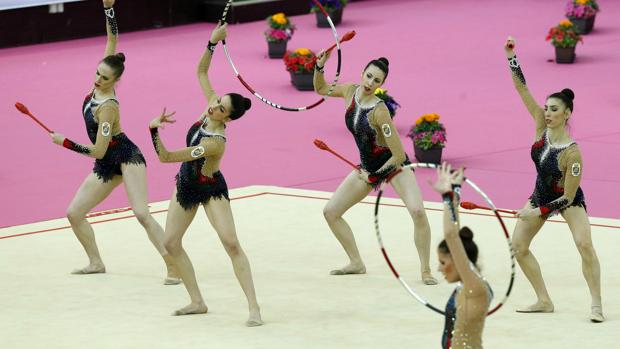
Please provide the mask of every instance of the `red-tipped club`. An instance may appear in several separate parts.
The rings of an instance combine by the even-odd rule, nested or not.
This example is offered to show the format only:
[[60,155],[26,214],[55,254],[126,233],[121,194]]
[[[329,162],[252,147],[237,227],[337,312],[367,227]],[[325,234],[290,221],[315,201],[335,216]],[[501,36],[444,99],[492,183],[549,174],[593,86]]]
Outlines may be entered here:
[[[477,209],[490,210],[494,210],[488,207],[480,206],[474,203],[465,201],[460,203],[460,206],[465,209],[470,210]],[[508,210],[496,209],[497,212],[507,213],[512,214],[516,214],[517,212],[513,210]]]
[[[354,30],[349,32],[348,32],[341,38],[339,42],[342,43],[350,40],[355,36],[356,32]],[[336,46],[336,44],[331,45],[326,51],[326,53],[328,53],[332,51]]]
[[359,170],[358,166],[357,166],[350,161],[343,157],[339,154],[332,150],[327,144],[322,141],[318,139],[315,139],[313,143],[318,148],[329,152],[348,164],[352,167]]
[[22,113],[29,116],[31,118],[49,133],[53,133],[54,132],[36,118],[29,110],[25,105],[19,102],[16,102],[15,105],[16,109],[17,109]]

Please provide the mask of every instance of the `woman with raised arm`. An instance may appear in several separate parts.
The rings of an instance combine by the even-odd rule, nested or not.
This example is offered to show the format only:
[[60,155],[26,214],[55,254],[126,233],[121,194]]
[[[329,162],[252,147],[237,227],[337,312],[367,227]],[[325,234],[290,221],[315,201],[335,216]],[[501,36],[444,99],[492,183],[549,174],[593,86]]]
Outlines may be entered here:
[[437,181],[432,183],[433,189],[442,195],[444,206],[444,240],[438,245],[439,270],[449,283],[459,283],[449,299],[445,309],[445,324],[441,342],[443,349],[482,349],[482,335],[486,317],[493,294],[489,285],[480,274],[477,266],[478,248],[473,239],[473,232],[467,227],[460,228],[458,212],[460,196],[460,191],[464,178],[463,168],[453,172],[450,165],[444,163],[437,169]]
[[[383,85],[389,73],[389,61],[382,57],[368,62],[361,75],[361,80],[358,84],[348,83],[335,85],[330,96],[343,98],[346,104],[345,121],[356,142],[360,154],[361,162],[359,170],[354,170],[345,178],[324,208],[324,216],[331,230],[343,247],[351,262],[342,268],[331,271],[331,275],[362,274],[366,272],[365,266],[360,256],[351,228],[342,216],[351,207],[366,197],[373,188],[377,188],[382,182],[390,179],[390,183],[401,198],[406,206],[414,224],[414,238],[421,265],[421,279],[427,285],[437,284],[437,280],[430,273],[430,228],[423,204],[422,197],[413,170],[400,171],[402,165],[410,163],[402,145],[398,132],[392,122],[390,111],[383,101],[374,95],[375,90]],[[329,55],[323,51],[319,53],[314,72],[314,89],[320,95],[327,95],[331,87],[326,82],[323,75],[324,67]]]
[[67,211],[67,217],[75,234],[87,253],[89,260],[89,265],[83,268],[74,270],[72,274],[82,274],[105,273],[106,269],[99,253],[92,227],[86,219],[86,214],[107,197],[120,183],[124,183],[130,204],[136,217],[147,233],[149,238],[165,261],[169,272],[163,284],[177,284],[181,282],[163,245],[163,229],[153,218],[148,209],[147,196],[146,164],[143,156],[135,144],[121,131],[119,105],[115,92],[115,87],[123,73],[125,57],[123,53],[115,53],[118,31],[116,19],[113,7],[115,0],[103,0],[104,10],[106,20],[107,40],[104,57],[98,65],[93,88],[83,102],[82,111],[88,135],[92,144],[78,144],[58,133],[51,133],[53,142],[66,148],[95,159],[93,173],[88,175],[78,190]]
[[604,318],[602,310],[599,261],[592,242],[590,225],[583,192],[580,185],[583,170],[581,153],[577,144],[570,136],[567,126],[573,111],[574,92],[568,89],[548,95],[544,107],[539,106],[530,93],[523,73],[514,51],[515,43],[510,36],[504,46],[512,73],[514,85],[522,100],[535,122],[534,142],[531,148],[531,156],[537,171],[536,185],[533,193],[524,207],[518,213],[519,218],[513,236],[513,245],[519,265],[533,287],[537,297],[537,302],[530,306],[516,311],[525,313],[540,312],[554,312],[554,307],[546,288],[538,262],[528,247],[549,216],[559,213],[566,220],[582,260],[582,271],[590,291],[592,300],[590,318],[592,322],[603,322]]
[[173,114],[166,114],[166,110],[158,117],[152,120],[149,126],[154,147],[161,162],[182,162],[181,167],[176,177],[176,185],[171,198],[165,228],[165,246],[172,257],[191,299],[189,305],[174,312],[173,315],[181,315],[207,313],[208,309],[202,297],[191,261],[182,245],[182,239],[187,229],[195,216],[199,206],[203,207],[209,221],[215,230],[231,260],[235,274],[247,298],[249,309],[249,318],[246,323],[247,327],[263,325],[255,292],[249,261],[238,240],[228,195],[227,185],[219,168],[225,149],[226,138],[225,133],[226,124],[241,117],[251,106],[251,100],[235,93],[229,93],[221,97],[216,94],[209,80],[208,72],[214,50],[218,42],[225,39],[227,24],[222,24],[213,30],[210,40],[198,66],[198,78],[207,102],[207,106],[200,117],[190,128],[186,137],[186,148],[170,152],[163,144],[158,131],[165,123],[174,123]]

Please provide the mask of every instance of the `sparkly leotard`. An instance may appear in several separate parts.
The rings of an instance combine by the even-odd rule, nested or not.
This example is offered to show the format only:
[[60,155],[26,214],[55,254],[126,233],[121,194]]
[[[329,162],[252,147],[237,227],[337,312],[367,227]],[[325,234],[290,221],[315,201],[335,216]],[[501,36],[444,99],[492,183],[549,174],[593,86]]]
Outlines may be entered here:
[[[354,137],[357,146],[359,151],[361,162],[360,167],[379,179],[371,185],[376,188],[383,181],[388,178],[393,171],[398,170],[393,168],[381,173],[377,172],[392,156],[390,149],[385,145],[381,145],[377,143],[377,132],[370,123],[369,116],[382,101],[378,101],[370,107],[364,107],[359,104],[356,89],[350,105],[347,109],[345,115],[345,120],[347,127]],[[402,165],[410,164],[408,157]]]
[[[120,133],[111,137],[106,153],[103,158],[95,160],[93,171],[97,176],[105,182],[110,180],[116,175],[122,175],[121,168],[121,164],[126,163],[147,165],[145,159],[137,146],[123,133]],[[95,99],[93,91],[84,99],[82,110],[88,136],[93,144],[96,142],[99,125],[94,116],[94,111],[105,102],[110,100],[117,104],[117,99],[111,98],[99,101]]]
[[565,191],[563,185],[565,176],[567,175],[560,165],[560,157],[564,152],[576,147],[576,143],[573,142],[561,145],[555,145],[551,144],[548,137],[546,129],[540,139],[532,145],[531,152],[531,156],[537,171],[536,185],[533,193],[530,198],[531,204],[535,207],[539,207],[544,217],[555,212],[560,212],[569,207],[574,206],[586,207],[585,198],[582,190],[579,186],[571,203],[563,197]]
[[[229,200],[227,184],[221,172],[217,171],[210,177],[203,175],[202,170],[207,159],[204,157],[191,161],[183,162],[176,177],[177,199],[183,208],[187,210],[201,204],[207,204],[210,199],[215,198],[224,198]],[[199,121],[192,125],[188,131],[186,138],[186,146],[193,147],[198,145],[204,137],[220,137],[226,142],[226,137],[220,134],[206,131],[203,126],[207,122]]]
[[[457,286],[453,292],[446,305],[445,312],[445,323],[441,343],[443,349],[482,349],[482,334],[487,311],[493,297],[493,293],[489,284],[485,282],[487,289],[487,294],[488,300],[486,308],[481,311],[478,309],[467,309],[467,305],[464,306],[458,303],[466,301],[467,296],[461,293],[462,289],[462,285]],[[467,314],[468,310],[473,310],[475,315]],[[463,321],[457,321],[457,318],[463,318]]]

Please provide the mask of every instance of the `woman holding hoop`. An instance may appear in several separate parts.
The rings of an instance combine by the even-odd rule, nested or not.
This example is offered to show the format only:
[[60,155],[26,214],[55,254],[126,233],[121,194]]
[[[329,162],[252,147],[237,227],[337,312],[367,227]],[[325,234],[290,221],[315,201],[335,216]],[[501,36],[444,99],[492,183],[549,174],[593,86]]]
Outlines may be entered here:
[[241,117],[251,106],[251,100],[233,92],[220,97],[216,94],[209,80],[208,72],[213,53],[218,42],[225,39],[227,24],[220,24],[213,30],[210,40],[198,66],[198,78],[208,104],[201,117],[192,125],[187,134],[186,141],[187,147],[176,151],[168,151],[163,144],[158,131],[166,123],[175,123],[171,116],[175,113],[167,114],[165,108],[162,115],[152,120],[149,126],[154,146],[161,162],[182,162],[180,170],[176,177],[176,184],[169,206],[165,230],[165,246],[172,257],[191,299],[189,305],[174,312],[173,315],[181,315],[207,313],[208,309],[202,297],[191,261],[182,245],[182,239],[187,229],[195,216],[199,206],[203,206],[210,223],[216,231],[226,251],[231,259],[235,274],[246,296],[249,307],[249,317],[246,326],[259,326],[263,324],[255,292],[250,265],[246,255],[239,243],[236,233],[234,221],[229,201],[227,185],[219,167],[224,154],[226,138],[225,133],[226,124]]
[[115,54],[118,30],[113,7],[115,0],[103,0],[107,32],[107,42],[103,59],[98,65],[93,89],[85,99],[83,105],[83,114],[89,138],[93,144],[87,145],[78,144],[58,133],[51,134],[54,143],[79,153],[96,159],[93,172],[87,176],[75,195],[67,211],[67,217],[76,236],[84,248],[89,258],[89,265],[81,269],[74,270],[72,274],[82,274],[105,273],[105,267],[98,250],[92,227],[86,219],[86,214],[107,197],[120,183],[124,183],[130,204],[136,217],[147,233],[150,240],[164,259],[168,269],[168,275],[164,282],[166,284],[177,284],[181,282],[173,269],[171,260],[163,246],[163,230],[150,214],[147,203],[146,168],[145,160],[139,149],[121,130],[118,102],[115,92],[115,87],[124,70],[125,55],[121,53]]
[[[324,209],[324,216],[331,230],[343,247],[349,258],[350,262],[347,266],[331,271],[331,275],[362,274],[366,272],[365,266],[361,258],[351,229],[342,216],[351,207],[366,197],[373,188],[377,188],[383,181],[389,180],[393,187],[405,204],[413,220],[415,242],[421,265],[421,278],[426,285],[434,285],[438,282],[431,274],[429,261],[430,257],[430,226],[423,206],[422,197],[413,170],[400,171],[401,166],[410,163],[403,149],[398,133],[392,122],[388,108],[373,92],[382,86],[389,73],[389,61],[382,57],[369,62],[362,72],[360,84],[339,84],[334,86],[331,96],[344,98],[346,108],[345,119],[347,127],[353,135],[359,151],[361,160],[360,169],[352,171],[340,185]],[[315,91],[320,95],[327,95],[330,89],[323,76],[323,70],[329,54],[322,50],[315,65],[314,82]]]
[[464,172],[462,168],[452,173],[451,166],[444,163],[437,170],[437,181],[432,183],[433,189],[442,195],[444,206],[444,240],[438,245],[439,270],[449,283],[461,282],[452,294],[445,308],[445,325],[442,338],[442,349],[449,349],[482,349],[482,334],[486,317],[493,294],[489,285],[480,274],[476,264],[478,257],[478,248],[473,239],[473,232],[467,227],[460,228],[458,216],[460,189],[464,179]]
[[513,236],[513,244],[520,267],[533,287],[537,297],[537,302],[529,307],[516,311],[525,313],[540,312],[554,312],[554,307],[546,288],[538,262],[529,249],[530,244],[549,216],[559,212],[567,222],[582,260],[582,271],[590,291],[592,300],[590,318],[592,322],[604,322],[602,309],[599,261],[592,242],[590,226],[583,192],[579,185],[582,174],[582,160],[579,148],[569,134],[567,127],[568,121],[572,114],[574,94],[569,88],[548,96],[544,108],[538,105],[529,91],[521,68],[513,49],[515,42],[510,36],[504,46],[512,73],[513,81],[522,100],[535,122],[535,139],[530,151],[537,170],[536,186],[525,207],[517,213],[519,218]]

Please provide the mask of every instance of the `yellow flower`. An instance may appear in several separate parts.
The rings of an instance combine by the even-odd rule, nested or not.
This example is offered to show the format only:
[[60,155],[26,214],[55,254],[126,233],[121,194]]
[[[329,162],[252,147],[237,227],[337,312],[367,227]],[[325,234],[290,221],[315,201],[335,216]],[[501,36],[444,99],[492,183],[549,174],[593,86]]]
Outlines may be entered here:
[[296,50],[295,49],[295,53],[301,55],[310,55],[311,53],[312,52],[308,49],[306,48],[300,48]]
[[561,20],[559,24],[561,26],[568,27],[572,27],[573,25],[573,23],[566,19],[562,20]]
[[276,14],[271,16],[272,21],[274,22],[282,25],[287,23],[288,21],[284,13],[278,13]]
[[287,23],[287,20],[285,18],[281,18],[279,17],[274,20],[274,21],[279,24],[282,25]]
[[376,95],[388,93],[386,92],[388,91],[380,88],[377,88],[374,93]]
[[576,0],[576,3],[579,5],[585,5],[590,1],[588,0]]

